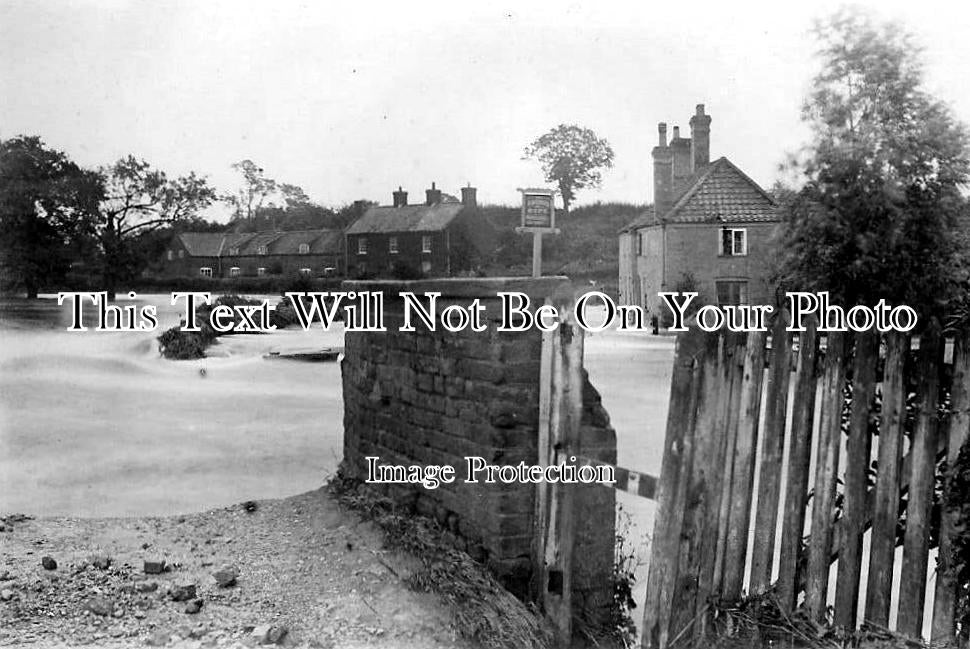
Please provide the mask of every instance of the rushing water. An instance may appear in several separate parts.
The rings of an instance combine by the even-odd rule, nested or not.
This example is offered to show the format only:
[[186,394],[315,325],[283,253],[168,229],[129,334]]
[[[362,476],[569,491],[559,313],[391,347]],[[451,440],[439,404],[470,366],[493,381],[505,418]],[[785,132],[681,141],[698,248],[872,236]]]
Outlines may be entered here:
[[20,511],[43,515],[104,516],[162,514],[197,510],[251,499],[289,495],[320,486],[340,461],[342,441],[342,411],[339,364],[264,360],[268,351],[342,346],[342,330],[281,331],[268,335],[240,335],[224,337],[210,349],[210,358],[194,361],[168,361],[159,356],[155,338],[162,330],[179,323],[179,307],[170,306],[169,295],[144,295],[134,303],[158,305],[160,324],[154,332],[69,332],[70,308],[48,295],[33,301],[10,299],[0,300],[0,512]]

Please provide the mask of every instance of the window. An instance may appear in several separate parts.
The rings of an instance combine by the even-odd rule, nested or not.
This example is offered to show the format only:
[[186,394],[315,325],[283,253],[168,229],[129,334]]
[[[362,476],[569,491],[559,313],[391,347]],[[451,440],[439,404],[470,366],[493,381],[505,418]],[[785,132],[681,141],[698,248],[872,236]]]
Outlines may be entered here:
[[264,255],[268,254],[268,250],[266,245],[261,245],[257,247],[257,254],[260,255]]
[[240,267],[231,267],[230,270],[230,277],[237,277],[240,275],[241,271]]
[[432,253],[432,237],[429,235],[422,235],[422,253]]
[[716,286],[717,302],[719,306],[735,306],[747,303],[747,281],[715,281]]
[[184,257],[184,253],[185,251],[180,249],[178,252],[178,255],[179,259],[183,259]]
[[212,268],[210,267],[200,267],[199,272],[201,277],[212,277],[213,273]]
[[266,275],[267,269],[264,267],[260,267],[258,268],[257,269],[257,276],[261,277]]
[[645,233],[639,232],[636,237],[636,248],[634,254],[638,256],[642,256],[644,251],[645,247],[644,243]]
[[366,275],[368,271],[368,268],[366,262],[361,261],[363,262],[359,262],[358,267],[358,274],[362,276]]
[[357,250],[357,255],[366,255],[368,246],[367,245],[367,239],[364,237],[359,237],[357,243],[358,243]]
[[235,256],[239,255],[239,248],[237,247],[231,247],[229,250],[229,255],[231,256]]
[[172,250],[168,250],[167,253],[167,259],[170,261],[172,261],[174,257],[174,253]]
[[398,254],[398,238],[395,236],[390,236],[389,239],[389,254]]
[[312,269],[310,268],[301,268],[300,271],[299,271],[301,275],[306,275],[308,276],[312,274]]
[[431,262],[426,260],[421,262],[421,271],[423,274],[427,274],[431,272],[432,266]]
[[299,253],[302,254],[308,254],[310,251],[310,245],[307,243],[301,243],[299,246]]
[[332,267],[325,267],[323,270],[324,276],[329,277],[335,274],[336,270],[336,268]]
[[743,256],[747,254],[746,235],[746,229],[740,228],[723,228],[721,231],[721,246],[720,248],[722,256]]

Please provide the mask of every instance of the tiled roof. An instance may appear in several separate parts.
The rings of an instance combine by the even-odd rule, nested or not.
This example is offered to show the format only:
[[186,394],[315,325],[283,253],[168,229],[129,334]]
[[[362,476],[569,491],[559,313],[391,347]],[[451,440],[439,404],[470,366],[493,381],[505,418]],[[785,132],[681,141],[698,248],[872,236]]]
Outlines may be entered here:
[[658,219],[653,210],[646,211],[625,227],[623,232],[660,223],[774,222],[780,220],[776,203],[762,188],[726,158],[720,157],[687,183],[683,192],[676,198],[670,210]]
[[433,205],[411,205],[399,207],[383,206],[372,207],[347,230],[347,234],[356,234],[441,231],[450,224],[463,208],[462,203],[444,202]]
[[178,235],[184,246],[191,256],[208,257],[229,257],[232,250],[238,249],[237,255],[257,255],[259,247],[265,245],[269,254],[299,254],[300,243],[310,244],[310,254],[340,254],[343,236],[339,230],[318,229],[314,230],[279,232],[236,233],[182,233]]

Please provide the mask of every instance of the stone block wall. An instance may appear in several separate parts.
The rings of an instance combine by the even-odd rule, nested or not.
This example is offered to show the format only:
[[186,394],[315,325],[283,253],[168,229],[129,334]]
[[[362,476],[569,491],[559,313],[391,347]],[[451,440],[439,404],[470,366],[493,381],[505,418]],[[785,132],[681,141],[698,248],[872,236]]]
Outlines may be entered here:
[[[465,456],[480,456],[495,464],[537,463],[537,442],[541,333],[535,329],[517,333],[496,332],[500,308],[497,292],[518,291],[528,294],[534,306],[554,295],[569,295],[572,289],[566,278],[516,279],[451,279],[411,281],[353,281],[344,283],[344,290],[383,291],[386,332],[347,332],[343,364],[344,424],[344,469],[350,476],[366,479],[366,456],[379,456],[383,464],[453,465],[456,469],[456,482],[428,490],[421,485],[389,486],[384,490],[395,499],[447,526],[458,546],[486,563],[510,591],[525,599],[530,595],[531,563],[535,509],[535,485],[465,483]],[[599,485],[577,485],[578,523],[573,578],[574,612],[593,622],[601,621],[610,602],[615,525],[615,491]],[[440,292],[439,310],[451,304],[467,304],[480,297],[488,319],[486,332],[431,330],[416,322],[416,332],[399,332],[405,310],[399,292]],[[615,435],[596,391],[586,380],[581,453],[599,460],[616,463]]]

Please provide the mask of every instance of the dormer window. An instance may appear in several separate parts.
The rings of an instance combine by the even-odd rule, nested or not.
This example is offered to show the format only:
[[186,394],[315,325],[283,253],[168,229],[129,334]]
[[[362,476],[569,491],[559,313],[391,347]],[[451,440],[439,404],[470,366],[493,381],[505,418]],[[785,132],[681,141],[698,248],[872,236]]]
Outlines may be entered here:
[[257,247],[257,254],[260,255],[267,255],[268,253],[268,249],[266,245],[261,245]]
[[229,255],[234,256],[240,255],[239,254],[239,248],[237,247],[231,247],[229,250]]
[[422,253],[432,253],[432,237],[429,235],[422,235]]
[[356,241],[358,242],[357,251],[357,255],[366,255],[368,247],[367,244],[367,240],[365,237],[361,237]]
[[172,261],[174,257],[174,253],[172,250],[168,250],[167,253],[167,259],[170,261]]
[[303,243],[299,244],[299,253],[302,254],[309,254],[310,250],[310,245],[307,243]]

